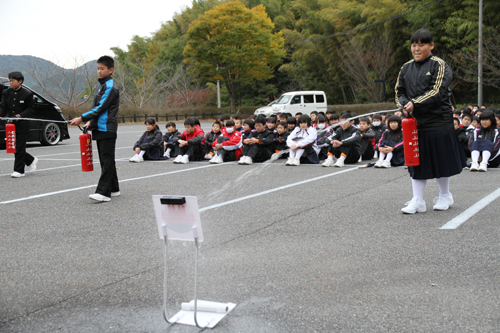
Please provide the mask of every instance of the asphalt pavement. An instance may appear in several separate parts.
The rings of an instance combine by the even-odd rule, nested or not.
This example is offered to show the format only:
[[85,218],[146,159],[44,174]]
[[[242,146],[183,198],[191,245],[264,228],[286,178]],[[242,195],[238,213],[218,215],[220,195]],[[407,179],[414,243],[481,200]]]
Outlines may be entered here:
[[[199,328],[179,324],[170,326],[162,318],[164,244],[158,234],[151,195],[197,196],[205,241],[201,245],[198,272],[198,297],[203,300],[237,303],[236,307],[212,331],[219,332],[493,332],[500,330],[499,235],[500,208],[497,197],[500,181],[500,170],[492,169],[485,173],[465,171],[451,179],[451,191],[456,202],[448,211],[432,211],[433,199],[440,192],[435,181],[429,181],[425,193],[427,212],[406,216],[399,211],[412,196],[410,176],[404,167],[386,169],[358,168],[359,164],[336,168],[317,165],[285,166],[284,160],[248,166],[231,163],[213,165],[205,161],[179,165],[166,161],[131,163],[132,146],[145,130],[145,125],[124,125],[119,127],[116,155],[121,195],[106,203],[95,203],[87,198],[94,190],[101,170],[96,157],[93,172],[81,172],[77,128],[70,128],[71,139],[51,148],[32,143],[27,150],[39,159],[38,170],[22,178],[12,179],[13,156],[0,150],[0,332],[200,332]],[[181,303],[194,299],[194,242],[170,241],[168,248],[168,313],[170,317],[180,310]],[[461,222],[455,229],[439,229],[451,221]],[[210,129],[210,123],[203,122],[204,131]]]

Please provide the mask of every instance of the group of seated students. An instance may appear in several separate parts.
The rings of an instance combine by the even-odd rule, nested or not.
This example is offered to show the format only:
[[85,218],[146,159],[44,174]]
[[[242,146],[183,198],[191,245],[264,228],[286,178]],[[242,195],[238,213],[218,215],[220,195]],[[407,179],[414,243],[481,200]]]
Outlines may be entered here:
[[[185,130],[181,133],[177,130],[175,122],[168,122],[166,126],[167,132],[163,136],[153,118],[147,118],[145,122],[147,130],[134,146],[135,154],[129,161],[141,163],[144,159],[155,160],[174,158],[173,163],[185,164],[191,161],[200,161],[204,159],[216,164],[232,161],[248,165],[258,162],[273,161],[279,159],[286,159],[285,165],[298,167],[301,163],[318,164],[323,159],[322,167],[342,167],[346,164],[352,164],[377,158],[375,168],[387,168],[404,165],[404,156],[402,126],[403,112],[397,111],[393,114],[379,113],[375,110],[365,116],[358,118],[350,111],[343,112],[340,117],[330,109],[326,113],[313,111],[310,115],[298,113],[294,116],[287,113],[272,115],[268,118],[253,115],[242,121],[236,114],[224,123],[224,119],[220,117],[213,123],[211,132],[205,133],[201,128],[199,120],[195,117],[187,118],[184,122]],[[500,112],[490,108],[474,110],[465,107],[454,111],[455,129],[466,153],[471,159],[470,171],[487,171],[487,166],[496,167],[500,164],[499,141]]]

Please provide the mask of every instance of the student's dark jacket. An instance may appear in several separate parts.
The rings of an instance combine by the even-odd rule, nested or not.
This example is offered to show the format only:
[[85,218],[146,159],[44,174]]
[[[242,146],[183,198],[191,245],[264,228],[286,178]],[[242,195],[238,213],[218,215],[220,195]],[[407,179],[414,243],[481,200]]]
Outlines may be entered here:
[[[18,115],[22,118],[31,118],[34,113],[34,101],[32,92],[22,86],[17,91],[10,88],[5,89],[2,93],[2,97],[0,105],[0,117],[14,117]],[[29,132],[29,123],[26,121],[16,121],[15,124],[17,132]]]
[[500,130],[494,124],[486,128],[480,127],[476,128],[472,134],[469,139],[468,146],[470,150],[473,143],[477,140],[488,140],[493,142],[492,156],[496,156],[500,148]]
[[341,141],[342,142],[344,146],[353,146],[360,152],[361,152],[361,148],[360,141],[361,141],[360,130],[354,126],[352,124],[350,127],[345,130],[341,126],[337,129],[336,134],[333,138],[335,140]]
[[375,146],[376,133],[370,128],[369,128],[365,131],[360,131],[360,135],[362,135],[361,141],[360,143],[361,147],[361,151],[364,153],[369,144],[370,145]]
[[267,128],[266,128],[261,132],[256,131],[252,134],[252,138],[255,138],[259,140],[258,144],[261,146],[269,146],[273,141],[274,135],[273,131],[272,131]]
[[282,142],[286,143],[286,141],[289,135],[289,134],[286,130],[281,134],[279,134],[278,131],[277,131],[273,133],[274,137],[273,136],[273,141],[275,144],[284,143]]
[[377,148],[380,148],[381,144],[385,141],[392,141],[396,143],[396,144],[393,148],[394,150],[392,151],[397,152],[404,149],[403,140],[403,136],[402,131],[400,127],[399,126],[397,130],[388,129],[383,133],[378,143],[377,144]]
[[205,141],[208,145],[212,145],[212,143],[223,133],[220,131],[217,133],[213,132],[213,130],[211,130],[211,131],[205,134]]
[[188,145],[193,145],[202,144],[205,142],[204,133],[200,126],[199,125],[195,125],[194,127],[194,131],[188,135],[186,131],[184,131],[179,137],[179,138],[188,142]]
[[172,144],[176,144],[179,139],[180,134],[178,130],[175,130],[175,131],[171,133],[167,131],[164,135],[163,138],[164,142],[166,142]]
[[251,129],[249,132],[243,131],[242,134],[242,140],[243,140],[253,137],[253,135],[256,131],[255,129]]
[[370,127],[375,133],[376,134],[375,139],[375,143],[378,143],[382,134],[387,128],[383,122],[381,122],[381,124],[377,126],[373,125],[373,122],[370,126]]
[[396,103],[399,108],[403,108],[408,102],[412,101],[414,105],[413,115],[417,120],[417,129],[423,131],[432,130],[453,129],[453,114],[450,99],[451,95],[451,91],[449,87],[452,80],[452,71],[444,61],[431,53],[427,58],[419,62],[412,60],[403,65],[400,71],[396,84]]
[[455,133],[457,134],[459,140],[462,144],[465,143],[467,144],[468,142],[468,138],[464,128],[462,127],[458,127],[458,129],[455,129]]
[[111,76],[98,79],[98,85],[92,104],[92,109],[82,115],[83,122],[90,121],[89,130],[92,130],[93,139],[96,140],[107,138],[116,137],[118,125],[119,99],[119,91]]
[[155,147],[163,147],[163,138],[162,133],[161,131],[157,129],[153,129],[152,131],[145,131],[141,138],[147,137],[148,138],[150,142],[144,143],[139,144],[140,140],[140,139],[136,142],[133,148],[135,150],[136,148],[140,148],[140,149],[145,151]]

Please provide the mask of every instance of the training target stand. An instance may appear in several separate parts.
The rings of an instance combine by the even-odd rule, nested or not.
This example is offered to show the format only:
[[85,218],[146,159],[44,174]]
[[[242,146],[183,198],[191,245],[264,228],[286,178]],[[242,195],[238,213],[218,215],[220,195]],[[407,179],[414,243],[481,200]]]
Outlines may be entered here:
[[[197,300],[197,272],[199,248],[199,242],[203,242],[203,236],[197,200],[195,196],[171,196],[153,195],[153,200],[159,235],[160,239],[164,239],[164,258],[165,262],[163,294],[163,316],[166,322],[170,324],[179,323],[194,326],[201,328],[212,328],[230,312],[237,305],[233,303],[221,303],[209,301]],[[196,250],[195,255],[194,286],[194,300],[188,303],[181,303],[181,310],[168,320],[166,311],[167,309],[167,249],[169,240],[194,241]]]

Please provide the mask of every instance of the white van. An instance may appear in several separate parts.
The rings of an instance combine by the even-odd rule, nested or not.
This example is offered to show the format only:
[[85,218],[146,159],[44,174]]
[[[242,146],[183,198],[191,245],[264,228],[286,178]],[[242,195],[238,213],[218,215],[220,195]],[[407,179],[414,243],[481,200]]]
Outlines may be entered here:
[[290,92],[284,93],[272,107],[273,113],[278,113],[285,112],[294,115],[299,112],[303,114],[309,114],[313,111],[321,112],[320,111],[327,112],[327,103],[326,96],[324,91],[297,91],[295,92]]

